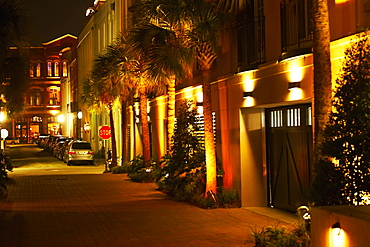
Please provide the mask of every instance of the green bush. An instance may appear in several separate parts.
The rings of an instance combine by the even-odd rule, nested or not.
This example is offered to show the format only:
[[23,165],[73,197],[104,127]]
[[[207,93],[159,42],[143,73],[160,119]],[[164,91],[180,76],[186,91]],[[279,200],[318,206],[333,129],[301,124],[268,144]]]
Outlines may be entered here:
[[254,243],[254,247],[288,247],[286,246],[293,247],[310,247],[310,237],[304,225],[305,224],[300,224],[290,232],[287,232],[286,227],[262,227],[259,231],[258,229],[252,230],[252,235],[251,233],[252,240],[247,242]]
[[235,189],[224,188],[220,188],[217,193],[217,207],[226,208],[232,208],[239,207],[239,198],[238,194]]
[[126,162],[121,166],[117,166],[112,168],[112,173],[115,174],[129,173],[131,170],[131,163]]
[[171,152],[162,158],[160,171],[156,175],[156,180],[159,188],[177,200],[181,201],[185,201],[196,204],[199,199],[204,194],[205,188],[205,155],[196,133],[199,129],[197,122],[197,112],[190,101],[184,101],[180,107],[179,110],[173,138],[173,147]]
[[137,182],[154,182],[155,164],[156,163],[152,162],[150,167],[146,167],[144,161],[143,157],[144,156],[140,155],[136,157],[131,161],[131,165],[127,166],[127,170],[128,176],[132,181]]

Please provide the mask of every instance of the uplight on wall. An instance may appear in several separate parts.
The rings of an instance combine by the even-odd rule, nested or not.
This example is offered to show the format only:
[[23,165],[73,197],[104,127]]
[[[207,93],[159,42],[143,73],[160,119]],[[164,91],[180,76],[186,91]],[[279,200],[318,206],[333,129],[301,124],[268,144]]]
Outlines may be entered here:
[[288,87],[289,90],[292,90],[300,88],[300,82],[289,82]]
[[243,98],[246,99],[250,97],[253,97],[253,92],[243,92]]

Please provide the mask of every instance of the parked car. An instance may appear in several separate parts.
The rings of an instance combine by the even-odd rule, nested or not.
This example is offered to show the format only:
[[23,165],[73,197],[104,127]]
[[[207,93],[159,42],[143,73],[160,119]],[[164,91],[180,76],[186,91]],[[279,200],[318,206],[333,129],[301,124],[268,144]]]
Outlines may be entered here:
[[38,136],[38,140],[37,143],[38,147],[39,147],[43,148],[45,144],[45,143],[48,139],[50,135],[48,134],[41,134]]
[[49,146],[49,150],[55,157],[54,150],[55,152],[55,148],[58,142],[67,140],[69,138],[65,136],[55,136],[52,140],[52,141]]
[[69,139],[65,140],[63,144],[60,148],[58,153],[57,158],[61,160],[64,160],[64,153],[66,149],[66,148],[71,141],[73,141],[73,139]]
[[19,138],[16,138],[9,137],[5,138],[5,140],[7,145],[11,144],[9,145],[19,144],[20,142]]
[[70,142],[65,149],[63,158],[65,163],[67,163],[67,165],[80,164],[86,164],[93,165],[94,163],[94,153],[89,142],[76,140]]
[[53,156],[58,158],[59,156],[59,152],[60,154],[61,149],[63,146],[65,142],[64,140],[60,141],[54,146]]

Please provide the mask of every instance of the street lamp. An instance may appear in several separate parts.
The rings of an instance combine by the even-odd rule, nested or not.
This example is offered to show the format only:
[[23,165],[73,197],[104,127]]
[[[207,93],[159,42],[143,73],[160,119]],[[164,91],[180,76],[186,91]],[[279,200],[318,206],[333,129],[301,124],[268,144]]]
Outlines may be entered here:
[[61,115],[58,115],[57,119],[59,123],[59,133],[61,136],[62,132],[62,122],[63,124],[65,117],[64,119],[64,115],[60,114]]
[[2,125],[1,127],[2,122],[6,120],[6,116],[4,112],[2,111],[0,111],[0,136],[1,146],[1,150],[2,160],[0,161],[3,161],[4,155],[3,156],[4,152],[4,148],[5,150],[3,136]]
[[81,110],[79,110],[77,114],[78,122],[77,127],[78,125],[78,129],[77,131],[78,135],[78,139],[82,140],[81,125],[81,120],[83,116],[83,114]]

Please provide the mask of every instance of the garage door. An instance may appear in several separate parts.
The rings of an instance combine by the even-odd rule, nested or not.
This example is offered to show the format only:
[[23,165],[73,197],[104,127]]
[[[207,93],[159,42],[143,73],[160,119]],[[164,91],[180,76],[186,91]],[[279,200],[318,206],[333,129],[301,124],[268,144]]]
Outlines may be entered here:
[[269,199],[270,206],[284,209],[292,211],[296,211],[297,207],[308,202],[308,192],[310,181],[310,175],[312,164],[312,128],[311,105],[298,105],[268,109],[266,113],[267,139],[267,144]]

